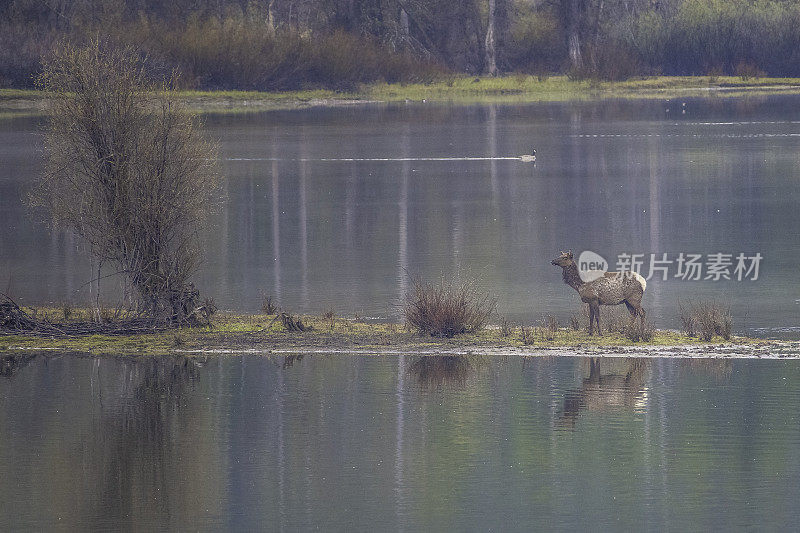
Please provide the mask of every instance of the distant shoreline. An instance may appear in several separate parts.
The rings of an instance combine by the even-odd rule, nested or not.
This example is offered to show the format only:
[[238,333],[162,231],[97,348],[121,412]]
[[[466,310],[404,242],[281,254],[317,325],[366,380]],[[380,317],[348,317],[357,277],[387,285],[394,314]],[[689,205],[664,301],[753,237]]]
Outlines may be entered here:
[[[407,103],[502,104],[549,102],[586,101],[610,99],[666,99],[691,96],[728,97],[780,94],[800,94],[800,78],[764,78],[743,80],[739,77],[723,76],[712,78],[705,76],[646,77],[617,82],[595,81],[591,80],[571,81],[565,76],[553,76],[540,79],[535,76],[510,75],[501,77],[459,77],[427,84],[371,84],[353,92],[337,92],[326,90],[285,91],[277,92],[235,91],[181,91],[179,95],[191,110],[200,113],[236,113],[403,102]],[[47,94],[37,90],[15,89],[0,89],[0,119],[29,115],[43,115],[46,109]]]

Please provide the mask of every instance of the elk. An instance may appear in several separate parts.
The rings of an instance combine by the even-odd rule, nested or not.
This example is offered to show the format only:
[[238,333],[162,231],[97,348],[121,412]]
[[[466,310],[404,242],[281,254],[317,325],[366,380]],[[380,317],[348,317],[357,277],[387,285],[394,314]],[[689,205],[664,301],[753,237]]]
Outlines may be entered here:
[[595,278],[590,281],[583,281],[571,251],[563,252],[550,263],[563,269],[563,281],[577,291],[582,302],[589,304],[589,335],[593,334],[593,327],[596,323],[597,334],[601,336],[599,305],[616,305],[624,303],[631,314],[631,325],[633,325],[637,315],[644,324],[645,316],[645,311],[641,304],[646,285],[645,279],[637,273],[632,271],[614,272],[597,272],[589,277]]

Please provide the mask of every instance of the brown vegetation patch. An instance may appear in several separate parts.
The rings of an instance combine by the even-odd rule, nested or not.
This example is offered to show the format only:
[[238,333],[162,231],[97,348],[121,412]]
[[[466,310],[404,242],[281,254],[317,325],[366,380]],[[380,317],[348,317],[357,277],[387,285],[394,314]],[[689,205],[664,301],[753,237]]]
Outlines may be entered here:
[[475,280],[458,281],[454,279],[447,280],[443,278],[436,283],[424,282],[418,278],[413,278],[411,291],[404,304],[403,311],[407,323],[421,334],[427,334],[437,337],[452,337],[458,334],[478,331],[485,327],[496,306],[495,300],[479,289]]

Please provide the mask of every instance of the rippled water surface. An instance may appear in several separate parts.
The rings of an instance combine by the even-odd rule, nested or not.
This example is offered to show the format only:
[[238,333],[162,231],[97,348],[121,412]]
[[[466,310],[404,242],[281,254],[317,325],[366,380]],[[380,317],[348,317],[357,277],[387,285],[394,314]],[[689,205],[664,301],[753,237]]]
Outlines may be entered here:
[[[226,201],[204,233],[206,261],[197,284],[225,309],[254,312],[265,294],[295,312],[321,313],[332,307],[341,313],[396,319],[396,302],[407,289],[409,275],[435,276],[460,270],[475,274],[497,295],[501,313],[513,321],[530,323],[551,312],[563,322],[579,307],[576,295],[561,283],[560,272],[548,263],[561,249],[594,250],[613,263],[619,253],[666,254],[761,253],[763,258],[758,281],[680,281],[674,264],[667,280],[651,279],[644,303],[657,326],[677,326],[677,301],[701,297],[730,303],[738,331],[795,335],[800,316],[800,286],[797,282],[800,245],[800,96],[489,106],[406,105],[339,108],[206,117],[206,130],[220,142]],[[92,269],[74,236],[53,234],[27,216],[21,200],[41,165],[36,119],[0,120],[0,225],[0,284],[26,303],[85,302]],[[539,157],[535,165],[504,159],[535,150]],[[111,300],[114,285],[104,289]]]
[[800,365],[798,361],[726,360],[429,357],[395,356],[356,357],[346,356],[99,359],[43,355],[3,359],[0,370],[0,530],[74,529],[289,530],[320,528],[330,530],[610,530],[797,529],[800,525]]

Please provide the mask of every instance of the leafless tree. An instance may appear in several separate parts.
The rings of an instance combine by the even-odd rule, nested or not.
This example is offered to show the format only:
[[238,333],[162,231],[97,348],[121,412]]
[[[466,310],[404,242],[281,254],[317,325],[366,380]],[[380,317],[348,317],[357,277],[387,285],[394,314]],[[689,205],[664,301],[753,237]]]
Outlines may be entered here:
[[48,207],[56,224],[72,230],[85,239],[97,260],[125,275],[137,297],[137,309],[155,319],[181,323],[194,320],[199,295],[189,280],[199,261],[198,228],[215,203],[213,199],[217,188],[216,147],[204,139],[195,117],[182,107],[175,94],[176,75],[165,81],[155,81],[146,77],[142,61],[134,49],[109,48],[96,41],[86,46],[63,45],[45,63],[39,83],[51,96],[50,119],[45,138],[46,169],[30,196],[33,204]]

